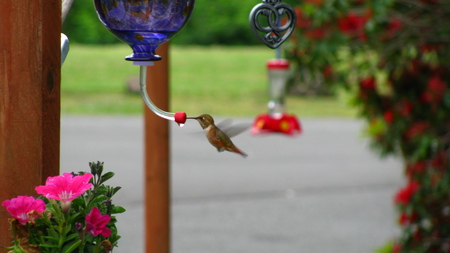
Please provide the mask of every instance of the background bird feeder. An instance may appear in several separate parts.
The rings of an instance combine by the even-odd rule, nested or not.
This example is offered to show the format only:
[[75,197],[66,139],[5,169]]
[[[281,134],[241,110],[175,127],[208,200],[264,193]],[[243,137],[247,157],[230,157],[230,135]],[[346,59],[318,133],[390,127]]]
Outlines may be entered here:
[[287,79],[289,78],[289,63],[286,59],[281,59],[281,45],[292,33],[294,29],[296,21],[295,11],[288,5],[278,0],[263,0],[263,3],[256,5],[252,10],[249,17],[250,25],[256,37],[268,47],[276,50],[276,59],[268,60],[267,65],[269,84],[269,101],[268,106],[269,112],[258,115],[254,122],[251,132],[254,134],[258,134],[274,132],[278,132],[290,135],[300,134],[302,130],[299,122],[296,117],[285,113],[285,92]]

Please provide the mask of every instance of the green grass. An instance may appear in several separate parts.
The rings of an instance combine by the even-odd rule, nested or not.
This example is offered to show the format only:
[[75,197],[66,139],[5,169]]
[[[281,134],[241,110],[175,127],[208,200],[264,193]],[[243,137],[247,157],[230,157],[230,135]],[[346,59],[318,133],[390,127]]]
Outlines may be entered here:
[[[221,116],[254,116],[267,110],[267,80],[265,64],[267,60],[273,58],[274,51],[264,47],[190,47],[172,46],[170,53],[171,77],[170,98],[172,111],[184,111],[191,115],[206,113]],[[143,110],[143,103],[139,94],[132,94],[127,91],[126,82],[128,78],[139,75],[139,68],[122,58],[131,53],[131,49],[125,44],[110,46],[99,46],[71,45],[70,52],[62,69],[62,114],[140,114]],[[346,104],[344,95],[337,98],[308,98],[288,97],[286,104],[288,113],[294,113],[301,117],[355,117],[355,110]]]

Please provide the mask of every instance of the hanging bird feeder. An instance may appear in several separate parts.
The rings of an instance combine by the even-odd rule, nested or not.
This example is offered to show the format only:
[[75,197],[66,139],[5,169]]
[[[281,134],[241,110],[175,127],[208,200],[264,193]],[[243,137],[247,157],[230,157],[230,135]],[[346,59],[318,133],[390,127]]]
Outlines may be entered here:
[[140,89],[142,97],[148,107],[157,115],[165,119],[177,122],[181,126],[186,122],[186,113],[182,112],[167,112],[157,107],[152,101],[147,92],[146,83],[147,66],[153,66],[154,62],[162,59],[155,51],[158,46],[167,41],[183,28],[190,17],[194,6],[195,0],[145,0],[141,1],[119,0],[94,0],[94,4],[99,18],[107,29],[122,41],[130,45],[134,53],[124,59],[131,61],[140,66]]
[[287,80],[289,76],[289,61],[281,58],[281,45],[292,33],[294,29],[296,21],[295,11],[288,5],[278,0],[263,0],[263,3],[256,5],[252,10],[249,17],[250,25],[256,37],[268,47],[276,50],[276,59],[267,61],[267,66],[269,82],[269,99],[268,108],[269,112],[258,115],[254,122],[251,132],[257,134],[276,132],[292,135],[300,134],[302,130],[299,122],[296,117],[285,113],[285,89]]

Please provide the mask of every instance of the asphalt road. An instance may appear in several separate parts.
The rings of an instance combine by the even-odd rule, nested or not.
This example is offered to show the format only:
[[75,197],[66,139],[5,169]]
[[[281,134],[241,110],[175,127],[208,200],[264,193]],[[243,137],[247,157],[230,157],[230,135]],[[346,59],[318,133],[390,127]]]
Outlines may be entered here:
[[[357,120],[335,119],[304,119],[302,123],[304,134],[292,139],[283,135],[255,136],[245,133],[233,138],[234,143],[249,155],[246,159],[231,153],[218,153],[199,132],[200,128],[197,122],[191,122],[182,128],[171,123],[172,229],[172,253],[295,253],[299,252],[318,253],[334,252],[357,253],[371,252],[398,234],[392,196],[403,183],[401,162],[393,158],[382,160],[369,149],[367,140],[361,137],[362,122]],[[143,120],[139,117],[84,117],[62,117],[61,142],[61,167],[63,172],[87,170],[89,161],[104,161],[106,170],[114,171],[117,175],[110,184],[123,186],[115,201],[127,209],[126,213],[118,215],[121,238],[120,247],[114,252],[143,252],[143,183]],[[251,123],[253,119],[235,119],[239,123]]]

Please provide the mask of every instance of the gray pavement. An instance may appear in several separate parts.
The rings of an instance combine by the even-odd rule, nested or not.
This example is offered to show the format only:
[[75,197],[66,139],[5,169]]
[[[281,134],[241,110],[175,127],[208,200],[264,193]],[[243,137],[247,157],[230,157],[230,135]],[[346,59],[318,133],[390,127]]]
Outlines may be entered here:
[[[246,132],[233,138],[234,143],[250,156],[245,159],[233,153],[218,153],[198,132],[200,128],[197,122],[189,122],[183,129],[171,123],[172,147],[171,153],[172,199],[172,253],[294,253],[298,252],[319,253],[334,252],[357,253],[371,252],[398,234],[392,196],[403,183],[401,161],[392,158],[381,161],[368,147],[367,140],[361,137],[362,121],[346,119],[302,119],[304,133],[297,138],[275,135],[254,137]],[[106,169],[115,172],[116,176],[111,184],[123,186],[122,190],[117,194],[116,203],[125,207],[127,212],[118,216],[120,233],[123,237],[117,252],[143,252],[143,171],[143,121],[141,117],[88,117],[66,116],[62,118],[61,141],[61,167],[64,172],[88,170],[88,161],[104,161]],[[251,123],[253,119],[236,119],[237,122]]]

